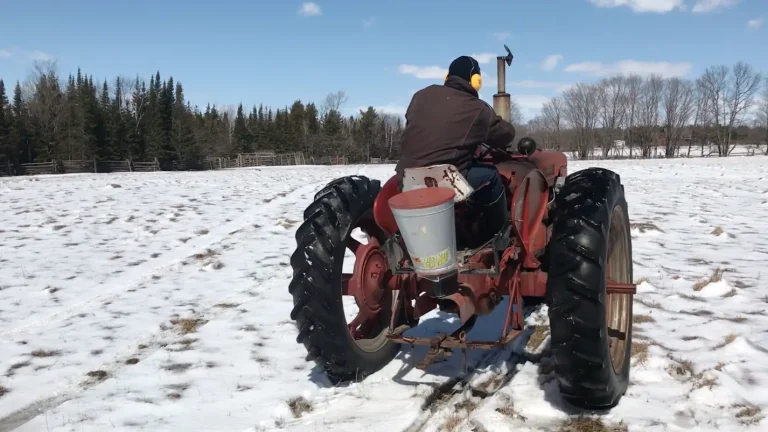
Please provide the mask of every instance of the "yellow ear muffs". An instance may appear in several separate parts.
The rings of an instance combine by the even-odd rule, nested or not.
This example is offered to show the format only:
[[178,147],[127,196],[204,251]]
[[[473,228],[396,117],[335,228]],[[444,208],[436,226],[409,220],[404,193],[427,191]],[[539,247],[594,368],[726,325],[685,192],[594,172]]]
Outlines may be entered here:
[[473,88],[477,91],[479,92],[482,87],[482,78],[480,74],[473,74],[471,77],[471,81],[470,83]]

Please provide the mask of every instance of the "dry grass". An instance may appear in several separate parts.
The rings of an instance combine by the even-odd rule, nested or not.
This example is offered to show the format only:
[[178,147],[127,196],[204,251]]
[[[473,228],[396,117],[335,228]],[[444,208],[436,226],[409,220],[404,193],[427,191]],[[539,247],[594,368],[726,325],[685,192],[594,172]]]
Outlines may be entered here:
[[706,387],[711,390],[718,382],[717,378],[706,376],[705,375],[706,370],[699,373],[693,376],[693,389],[700,389]]
[[467,413],[470,413],[476,409],[478,405],[476,402],[469,398],[466,398],[455,404],[455,408],[458,410],[462,410],[463,409],[467,411]]
[[638,279],[635,282],[636,285],[639,285],[646,282],[649,282],[649,279],[646,277],[642,277]]
[[630,229],[636,229],[640,231],[640,233],[644,233],[648,231],[654,231],[665,232],[654,224],[649,222],[639,222],[637,223],[630,223]]
[[61,352],[57,350],[48,350],[38,349],[30,353],[31,356],[36,357],[49,357],[58,356]]
[[671,366],[669,370],[670,374],[674,374],[681,377],[686,376],[694,377],[695,376],[692,362],[688,360],[684,359],[679,359],[672,357],[674,356],[669,355],[669,358],[678,364]]
[[652,316],[648,315],[644,315],[638,314],[639,315],[634,315],[633,319],[633,323],[635,324],[652,323],[656,321]]
[[711,234],[716,236],[720,236],[721,235],[725,232],[723,228],[719,226],[717,226],[712,230]]
[[558,432],[628,432],[628,427],[622,423],[615,425],[606,425],[600,418],[580,417],[575,418],[570,418],[560,425]]
[[300,396],[291,399],[287,401],[287,403],[294,417],[297,418],[301,417],[305,413],[312,412],[313,408],[309,401],[307,401],[304,397]]
[[643,364],[648,360],[649,356],[649,344],[644,342],[638,341],[633,341],[631,349],[631,357],[636,360],[638,364]]
[[463,420],[461,417],[456,414],[451,414],[453,415],[449,416],[444,425],[444,430],[451,432],[455,431],[461,424]]
[[207,320],[197,319],[177,319],[169,321],[174,325],[178,327],[182,334],[187,334],[195,332],[199,327],[207,323]]
[[173,363],[163,367],[163,369],[172,372],[180,373],[185,371],[191,368],[192,364],[190,363]]
[[7,388],[1,385],[0,386],[0,397],[2,397],[10,392],[11,391]]
[[235,308],[241,304],[231,303],[220,303],[215,305],[214,306],[214,307],[225,308]]
[[761,408],[754,406],[750,406],[740,404],[733,406],[740,409],[739,410],[734,417],[741,419],[750,417],[754,417],[761,413]]
[[726,298],[732,297],[736,295],[737,293],[736,288],[732,289],[728,292],[722,295],[721,297]]
[[721,282],[723,274],[728,270],[719,267],[714,269],[710,275],[702,279],[695,283],[693,289],[696,291],[701,291],[703,288],[712,283]]
[[722,348],[728,345],[733,342],[734,342],[737,337],[737,335],[733,334],[728,334],[724,339],[724,340],[712,348],[717,349]]
[[537,325],[533,327],[533,333],[531,334],[527,343],[527,348],[534,350],[538,348],[547,337],[549,334],[549,326]]
[[518,413],[514,407],[513,401],[508,397],[506,397],[503,406],[496,408],[495,411],[514,419],[519,419],[524,422],[528,419],[527,418]]

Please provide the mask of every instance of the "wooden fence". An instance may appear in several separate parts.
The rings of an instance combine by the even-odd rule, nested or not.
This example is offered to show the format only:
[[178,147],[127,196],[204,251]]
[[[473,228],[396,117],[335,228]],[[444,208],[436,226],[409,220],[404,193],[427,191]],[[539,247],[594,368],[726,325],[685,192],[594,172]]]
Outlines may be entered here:
[[[115,173],[169,171],[184,171],[189,169],[185,161],[168,161],[162,162],[155,159],[151,161],[113,160],[109,161],[91,160],[56,160],[47,162],[24,164],[15,166],[7,162],[0,165],[0,176],[47,174],[96,173]],[[329,165],[348,165],[350,160],[345,156],[330,156],[306,158],[302,152],[279,154],[273,151],[261,151],[254,153],[242,153],[233,158],[227,157],[209,157],[202,161],[202,165],[192,169],[217,170],[263,166]],[[385,163],[397,163],[392,161],[379,158],[371,158],[370,163],[380,164]]]

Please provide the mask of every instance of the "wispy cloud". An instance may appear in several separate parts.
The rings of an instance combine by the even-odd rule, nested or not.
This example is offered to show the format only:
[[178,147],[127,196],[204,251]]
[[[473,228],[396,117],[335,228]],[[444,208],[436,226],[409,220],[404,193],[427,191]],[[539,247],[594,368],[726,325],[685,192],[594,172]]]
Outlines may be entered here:
[[609,64],[598,62],[582,62],[569,65],[564,71],[568,72],[581,73],[594,76],[604,76],[618,74],[636,74],[644,76],[655,74],[665,77],[684,76],[691,72],[692,66],[690,63],[682,62],[677,63],[665,62],[648,62],[632,60],[625,60],[618,62]]
[[368,28],[372,27],[375,23],[376,21],[376,17],[370,17],[370,18],[363,20],[362,24],[364,28]]
[[508,40],[511,35],[511,33],[506,31],[501,31],[503,32],[493,32],[492,31],[491,36],[497,39],[502,42]]
[[471,58],[472,56],[478,63],[482,64],[486,64],[497,57],[497,54],[491,53],[486,53],[475,53],[471,54]]
[[763,23],[763,19],[761,18],[757,18],[759,19],[752,19],[747,22],[747,28],[751,30],[757,30],[761,27]]
[[563,58],[563,56],[559,54],[554,54],[546,57],[542,63],[541,68],[546,71],[552,71]]
[[447,68],[436,66],[418,66],[405,64],[401,64],[398,69],[401,74],[410,75],[420,79],[443,79],[448,72]]
[[2,49],[0,49],[0,58],[7,58],[12,56],[10,55],[12,55],[10,51]]
[[697,13],[707,13],[716,11],[730,7],[735,6],[738,2],[738,0],[697,0],[692,9],[692,12]]
[[42,51],[38,50],[34,50],[29,53],[28,52],[28,57],[32,59],[32,60],[45,61],[51,60],[52,58],[50,55]]
[[298,12],[298,14],[305,16],[317,16],[322,14],[321,8],[317,3],[313,2],[304,2]]
[[[629,7],[634,13],[667,13],[677,9],[682,9],[684,6],[684,0],[589,0],[589,2],[598,7],[606,8]],[[707,0],[699,0],[703,1]]]

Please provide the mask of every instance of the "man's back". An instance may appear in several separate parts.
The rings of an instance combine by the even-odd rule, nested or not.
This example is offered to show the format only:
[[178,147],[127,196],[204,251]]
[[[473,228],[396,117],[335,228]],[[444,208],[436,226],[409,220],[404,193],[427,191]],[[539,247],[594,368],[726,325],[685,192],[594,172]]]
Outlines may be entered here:
[[483,143],[493,146],[506,146],[514,137],[514,130],[511,125],[501,120],[489,105],[477,97],[476,91],[465,81],[451,76],[444,85],[433,85],[416,92],[406,114],[407,123],[404,132],[400,160],[396,169],[399,174],[406,168],[448,163],[455,165],[463,173],[471,162],[477,146]]

